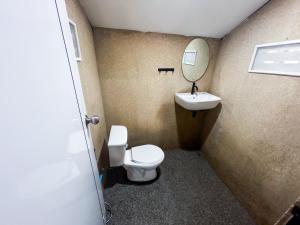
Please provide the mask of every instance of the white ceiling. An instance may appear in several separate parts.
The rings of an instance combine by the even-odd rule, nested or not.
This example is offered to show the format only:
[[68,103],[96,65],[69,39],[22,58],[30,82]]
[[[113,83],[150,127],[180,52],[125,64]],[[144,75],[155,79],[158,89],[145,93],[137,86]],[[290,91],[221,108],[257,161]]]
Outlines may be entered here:
[[175,34],[180,34],[190,36],[201,36],[219,38],[223,37],[269,0],[79,0],[89,19],[93,26],[100,27],[133,30],[148,32],[155,32]]

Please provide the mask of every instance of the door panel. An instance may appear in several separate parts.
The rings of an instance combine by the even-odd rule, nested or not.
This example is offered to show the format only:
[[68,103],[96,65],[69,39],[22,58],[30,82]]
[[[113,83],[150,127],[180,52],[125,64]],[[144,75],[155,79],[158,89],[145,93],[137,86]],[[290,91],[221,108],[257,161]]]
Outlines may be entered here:
[[1,130],[0,153],[0,211],[1,225],[103,225],[97,189],[92,166],[77,98],[74,88],[72,75],[61,25],[58,15],[58,10],[54,0],[29,0],[25,1],[11,0],[1,1],[0,14],[1,39],[0,46],[0,102],[1,106],[0,117]]
[[[67,12],[65,2],[64,0],[56,0],[57,8],[60,19],[61,28],[64,37],[65,45],[69,61],[70,66],[72,73],[73,84],[75,88],[76,92],[77,101],[80,109],[81,119],[84,125],[85,119],[87,112],[84,100],[83,92],[81,84],[77,62],[75,55],[75,50],[73,45],[72,36],[70,30],[69,21]],[[102,187],[98,178],[99,174],[94,148],[91,135],[91,131],[89,126],[83,125],[84,130],[89,152],[90,161],[92,165],[94,176],[101,208],[101,213],[105,222],[106,218],[106,212],[105,208],[103,195],[102,191]]]

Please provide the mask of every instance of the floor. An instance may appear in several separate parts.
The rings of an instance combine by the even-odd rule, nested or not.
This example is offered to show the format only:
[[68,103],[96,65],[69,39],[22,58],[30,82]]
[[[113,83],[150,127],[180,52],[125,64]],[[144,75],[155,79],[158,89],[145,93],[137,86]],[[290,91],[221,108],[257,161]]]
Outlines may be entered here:
[[124,179],[126,171],[122,168],[111,169],[109,172],[110,179],[109,186],[104,192],[105,200],[111,204],[113,217],[108,224],[111,225],[251,225],[255,224],[244,209],[240,205],[228,189],[215,174],[201,154],[200,152],[178,150],[166,151],[166,156],[164,161],[160,168],[160,175],[156,181],[144,185],[134,184]]

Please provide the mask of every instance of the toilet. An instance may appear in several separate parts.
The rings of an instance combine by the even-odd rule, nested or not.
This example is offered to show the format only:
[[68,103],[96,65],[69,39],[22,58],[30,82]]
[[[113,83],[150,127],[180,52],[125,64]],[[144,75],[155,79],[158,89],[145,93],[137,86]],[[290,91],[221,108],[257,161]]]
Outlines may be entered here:
[[127,177],[130,181],[139,182],[143,182],[152,180],[157,177],[157,173],[156,168],[163,162],[164,158],[164,153],[161,148],[154,145],[149,144],[133,147],[131,149],[127,149],[128,132],[126,127],[118,125],[113,125],[110,132],[108,144],[110,165],[112,167],[122,166],[126,169],[127,173]]

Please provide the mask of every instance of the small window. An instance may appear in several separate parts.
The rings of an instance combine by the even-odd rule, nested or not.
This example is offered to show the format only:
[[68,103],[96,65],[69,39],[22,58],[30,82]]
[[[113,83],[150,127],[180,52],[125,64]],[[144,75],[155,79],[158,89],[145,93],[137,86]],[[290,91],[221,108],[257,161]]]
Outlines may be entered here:
[[256,73],[274,74],[283,75],[296,76],[300,76],[300,40],[296,40],[294,41],[290,41],[275,43],[259,45],[255,47],[251,62],[249,68],[249,72]]
[[197,53],[197,51],[195,50],[185,50],[183,59],[183,63],[187,65],[191,65],[194,66],[196,61]]
[[81,54],[78,35],[76,24],[73,21],[69,20],[69,24],[72,37],[73,45],[74,46],[75,56],[77,61],[81,61]]

